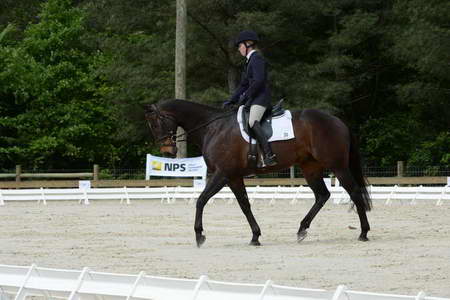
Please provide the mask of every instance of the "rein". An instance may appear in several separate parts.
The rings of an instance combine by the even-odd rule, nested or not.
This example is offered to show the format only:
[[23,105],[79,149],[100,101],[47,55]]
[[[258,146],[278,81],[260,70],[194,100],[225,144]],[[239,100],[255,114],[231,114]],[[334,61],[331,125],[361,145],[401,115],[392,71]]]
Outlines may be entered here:
[[[171,139],[175,141],[180,137],[185,136],[202,128],[205,127],[211,123],[212,123],[217,120],[220,119],[227,117],[235,113],[234,111],[230,111],[230,112],[222,114],[204,123],[197,126],[190,130],[184,132],[184,133],[177,135],[172,135]],[[182,140],[179,140],[179,142],[184,141],[186,141],[186,139]]]
[[[235,111],[230,111],[228,112],[220,115],[187,131],[183,133],[177,135],[172,131],[168,134],[156,140],[155,142],[159,143],[164,140],[168,138],[170,138],[173,143],[176,143],[178,138],[185,136],[202,128],[216,121],[217,120],[225,118],[234,114],[235,114]],[[166,115],[162,114],[158,112],[158,119],[163,118],[165,118],[171,120],[171,121],[176,123],[173,118]],[[148,126],[149,124],[150,129],[152,128],[149,121],[147,120]],[[178,140],[179,142],[184,141],[186,141],[186,139],[182,140]]]

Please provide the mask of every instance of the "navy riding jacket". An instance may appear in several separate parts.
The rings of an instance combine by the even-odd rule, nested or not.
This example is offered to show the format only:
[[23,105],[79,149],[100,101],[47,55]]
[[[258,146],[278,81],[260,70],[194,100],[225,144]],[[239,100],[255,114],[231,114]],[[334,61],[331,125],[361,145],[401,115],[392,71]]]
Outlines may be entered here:
[[253,104],[257,104],[266,107],[271,107],[271,91],[268,80],[267,63],[262,55],[257,50],[251,55],[241,76],[241,80],[239,86],[231,97],[231,101],[237,103],[244,92],[247,98],[246,103],[240,103],[249,106]]

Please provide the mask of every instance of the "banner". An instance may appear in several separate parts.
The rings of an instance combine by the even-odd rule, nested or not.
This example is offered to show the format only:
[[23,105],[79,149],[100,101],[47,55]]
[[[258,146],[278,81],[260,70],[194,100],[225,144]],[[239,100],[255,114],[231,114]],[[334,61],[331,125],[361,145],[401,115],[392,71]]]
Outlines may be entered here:
[[175,159],[158,157],[147,154],[146,167],[146,180],[150,180],[150,176],[161,176],[184,177],[201,177],[206,178],[207,168],[206,164],[202,156],[198,157],[190,158],[185,158]]

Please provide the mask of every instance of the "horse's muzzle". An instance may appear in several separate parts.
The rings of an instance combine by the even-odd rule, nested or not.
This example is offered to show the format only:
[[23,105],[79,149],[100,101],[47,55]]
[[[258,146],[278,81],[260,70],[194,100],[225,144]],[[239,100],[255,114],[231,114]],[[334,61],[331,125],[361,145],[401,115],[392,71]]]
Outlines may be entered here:
[[178,150],[175,143],[170,139],[167,139],[162,145],[160,148],[160,152],[162,153],[163,157],[169,157],[173,158],[176,157],[177,151]]

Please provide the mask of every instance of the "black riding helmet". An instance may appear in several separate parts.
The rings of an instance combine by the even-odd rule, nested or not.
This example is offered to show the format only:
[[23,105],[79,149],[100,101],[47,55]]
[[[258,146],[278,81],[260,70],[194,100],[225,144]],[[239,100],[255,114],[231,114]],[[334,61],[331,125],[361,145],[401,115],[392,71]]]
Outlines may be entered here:
[[239,33],[235,40],[235,46],[238,47],[240,43],[244,42],[245,41],[252,41],[253,43],[252,47],[253,46],[259,41],[259,37],[257,33],[251,30],[244,30]]

